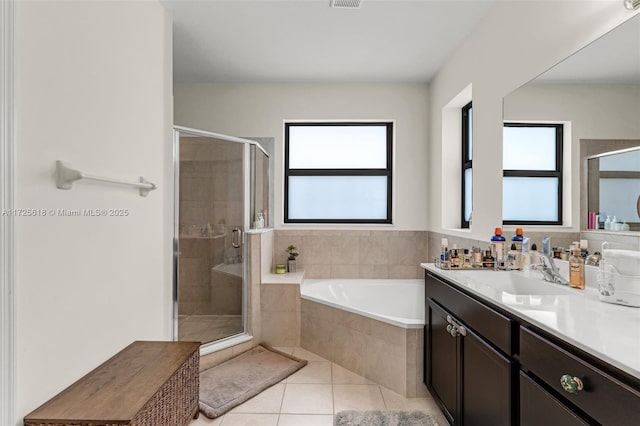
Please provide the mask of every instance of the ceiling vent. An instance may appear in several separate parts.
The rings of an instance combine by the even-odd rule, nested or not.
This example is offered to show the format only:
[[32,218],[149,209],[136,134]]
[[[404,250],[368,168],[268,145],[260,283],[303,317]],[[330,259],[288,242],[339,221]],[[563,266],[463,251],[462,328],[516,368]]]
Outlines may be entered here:
[[331,0],[330,8],[345,8],[352,9],[359,8],[361,3],[361,0]]

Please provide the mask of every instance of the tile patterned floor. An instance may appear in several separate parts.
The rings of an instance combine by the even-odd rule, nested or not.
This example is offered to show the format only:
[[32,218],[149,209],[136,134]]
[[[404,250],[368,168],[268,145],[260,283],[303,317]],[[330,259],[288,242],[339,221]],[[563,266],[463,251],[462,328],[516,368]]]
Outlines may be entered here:
[[432,414],[440,426],[449,426],[432,398],[406,398],[343,368],[302,348],[281,348],[277,349],[310,361],[307,366],[219,418],[212,421],[201,414],[199,419],[192,421],[190,426],[212,425],[217,426],[332,426],[334,414],[344,410],[419,410]]
[[242,329],[242,317],[238,315],[179,315],[179,341],[191,341],[210,342],[239,333]]

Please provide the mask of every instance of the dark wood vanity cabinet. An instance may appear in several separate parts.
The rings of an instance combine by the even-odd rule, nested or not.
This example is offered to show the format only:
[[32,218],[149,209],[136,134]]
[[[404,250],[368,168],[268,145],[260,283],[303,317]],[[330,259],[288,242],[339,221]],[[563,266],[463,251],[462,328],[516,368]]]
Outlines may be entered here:
[[520,426],[560,425],[567,426],[577,426],[590,424],[581,419],[581,418],[552,395],[525,373],[520,371],[519,384],[520,400]]
[[511,377],[514,369],[512,360],[469,326],[469,320],[482,328],[496,319],[502,327],[506,327],[508,336],[511,326],[510,321],[496,312],[480,305],[474,300],[435,278],[431,278],[427,291],[425,339],[425,382],[451,425],[496,426],[513,424]]
[[[460,289],[460,288],[427,271],[425,292],[426,298],[425,352],[424,361],[425,383],[451,425],[459,426],[506,425],[534,426],[545,425],[640,425],[640,380],[625,373],[528,323],[523,319]],[[565,384],[561,379],[565,375]]]
[[[549,399],[553,399],[565,409],[564,418],[569,418],[568,414],[578,417],[578,412],[582,422],[577,424],[628,425],[640,424],[640,390],[636,379],[635,385],[625,383],[608,372],[604,363],[591,362],[561,346],[563,342],[554,342],[531,327],[520,326],[520,349],[519,354],[522,373],[520,380],[528,379],[532,382],[537,382],[541,389],[545,389]],[[540,411],[546,406],[534,400],[527,402],[527,394],[520,394],[521,403],[531,407],[531,411]],[[522,425],[529,424],[527,412],[521,410],[520,417]],[[577,383],[567,383],[576,380]]]

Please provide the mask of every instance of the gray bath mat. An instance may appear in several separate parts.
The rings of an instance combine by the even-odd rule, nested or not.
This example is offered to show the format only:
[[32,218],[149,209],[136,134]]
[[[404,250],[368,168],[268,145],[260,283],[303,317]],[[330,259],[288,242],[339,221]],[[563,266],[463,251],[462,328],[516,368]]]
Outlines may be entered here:
[[216,418],[287,377],[306,365],[307,361],[278,351],[265,345],[260,345],[216,366],[200,371],[200,395],[199,408],[204,415],[210,418]]
[[350,410],[339,412],[335,417],[334,422],[334,426],[438,426],[438,423],[429,415],[421,411],[354,411]]

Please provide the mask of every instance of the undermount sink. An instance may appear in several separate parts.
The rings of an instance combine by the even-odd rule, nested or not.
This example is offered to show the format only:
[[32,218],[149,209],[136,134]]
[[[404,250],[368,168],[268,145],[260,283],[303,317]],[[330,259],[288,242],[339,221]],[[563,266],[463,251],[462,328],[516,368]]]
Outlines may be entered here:
[[489,271],[461,271],[471,281],[470,284],[476,283],[493,289],[514,295],[567,295],[574,294],[575,290],[568,287],[555,284],[544,281],[537,273],[532,271],[530,277],[524,276],[522,272],[518,271],[503,272]]

